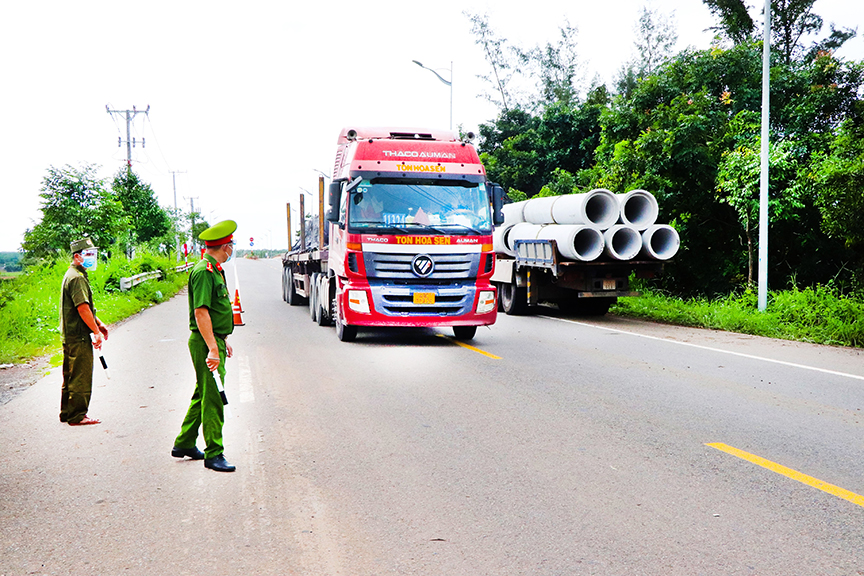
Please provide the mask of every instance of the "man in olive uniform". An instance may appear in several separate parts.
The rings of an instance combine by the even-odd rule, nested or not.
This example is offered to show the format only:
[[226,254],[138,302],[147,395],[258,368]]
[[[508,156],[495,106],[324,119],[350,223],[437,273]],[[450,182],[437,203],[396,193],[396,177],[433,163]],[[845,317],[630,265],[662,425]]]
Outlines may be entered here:
[[63,381],[61,393],[60,420],[74,426],[100,424],[99,420],[87,416],[92,389],[93,365],[93,347],[100,349],[104,338],[108,339],[108,329],[96,316],[87,270],[95,270],[97,263],[97,250],[90,237],[71,242],[72,263],[65,274],[62,282],[60,308],[63,355]]
[[[222,429],[224,421],[224,408],[213,370],[217,370],[223,386],[226,372],[225,359],[233,355],[233,350],[227,340],[234,327],[232,307],[224,273],[221,265],[231,259],[234,250],[233,234],[238,226],[234,221],[226,220],[207,229],[198,236],[206,245],[205,255],[191,270],[188,285],[189,319],[191,333],[188,344],[196,375],[196,385],[189,408],[172,451],[172,456],[179,458],[186,456],[196,460],[203,459],[206,468],[224,472],[233,472],[236,468],[225,460],[223,453]],[[196,446],[199,427],[203,428],[203,435],[206,446],[203,454]]]

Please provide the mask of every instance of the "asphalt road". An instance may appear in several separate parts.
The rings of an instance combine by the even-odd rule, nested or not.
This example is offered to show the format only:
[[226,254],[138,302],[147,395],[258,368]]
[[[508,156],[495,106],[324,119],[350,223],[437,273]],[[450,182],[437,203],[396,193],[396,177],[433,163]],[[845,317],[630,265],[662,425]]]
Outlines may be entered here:
[[560,318],[551,308],[538,317],[501,317],[494,327],[479,330],[471,349],[456,344],[446,329],[361,333],[356,343],[339,343],[333,329],[315,326],[304,307],[290,307],[281,300],[279,261],[238,262],[245,326],[236,328],[226,387],[234,416],[225,425],[226,458],[239,468],[232,475],[205,470],[200,462],[172,459],[170,450],[191,395],[194,378],[185,343],[188,336],[185,296],[155,307],[114,329],[105,349],[111,380],[97,367],[90,415],[102,419],[102,425],[73,428],[58,422],[60,373],[56,370],[0,408],[0,576],[26,574],[421,575],[864,575],[864,366],[862,352],[616,319]]

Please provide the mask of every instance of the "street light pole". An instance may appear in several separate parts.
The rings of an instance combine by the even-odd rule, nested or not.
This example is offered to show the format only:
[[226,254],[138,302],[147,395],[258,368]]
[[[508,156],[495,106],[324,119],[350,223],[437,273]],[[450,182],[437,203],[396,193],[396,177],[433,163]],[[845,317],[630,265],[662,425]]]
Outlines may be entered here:
[[433,73],[439,80],[450,88],[450,122],[449,129],[452,130],[453,126],[453,61],[451,61],[451,65],[449,69],[450,75],[450,80],[445,80],[437,71],[425,66],[417,60],[413,60],[411,61],[420,67]]

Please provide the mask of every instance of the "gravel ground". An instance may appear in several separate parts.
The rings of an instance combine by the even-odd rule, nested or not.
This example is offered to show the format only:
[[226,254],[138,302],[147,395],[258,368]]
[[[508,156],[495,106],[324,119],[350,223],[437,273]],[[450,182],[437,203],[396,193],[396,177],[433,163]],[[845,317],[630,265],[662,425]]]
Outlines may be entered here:
[[29,362],[21,364],[15,364],[11,367],[0,369],[0,405],[4,405],[16,397],[19,393],[33,385],[45,375],[50,369],[49,363],[50,354],[42,357],[31,359]]

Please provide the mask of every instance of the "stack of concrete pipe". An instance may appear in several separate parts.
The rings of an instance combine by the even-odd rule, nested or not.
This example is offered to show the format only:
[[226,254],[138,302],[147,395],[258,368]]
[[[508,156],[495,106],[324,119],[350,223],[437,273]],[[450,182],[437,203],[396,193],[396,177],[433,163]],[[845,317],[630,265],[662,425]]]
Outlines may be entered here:
[[586,193],[538,198],[506,205],[502,208],[506,221],[495,230],[493,238],[495,252],[515,256],[515,240],[555,239],[561,257],[569,260],[592,261],[604,256],[614,260],[631,260],[639,257],[667,261],[678,252],[680,241],[677,232],[668,225],[656,224],[658,206],[655,197],[645,190],[633,190],[624,194],[615,194],[605,189],[596,189]]

